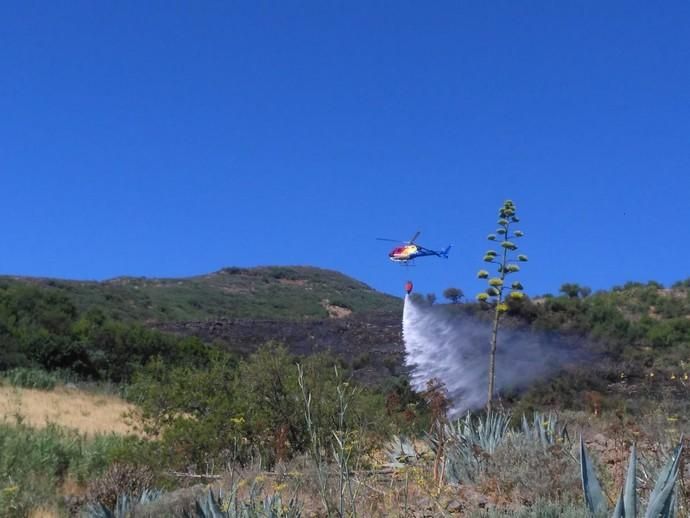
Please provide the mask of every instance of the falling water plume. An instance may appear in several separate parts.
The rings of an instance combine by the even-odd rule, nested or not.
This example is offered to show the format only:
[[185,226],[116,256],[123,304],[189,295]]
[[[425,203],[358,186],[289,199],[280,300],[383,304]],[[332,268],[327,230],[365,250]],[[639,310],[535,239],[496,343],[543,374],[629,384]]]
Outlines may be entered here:
[[[452,413],[457,415],[470,409],[479,408],[486,404],[488,383],[489,343],[491,323],[469,316],[450,313],[445,306],[431,306],[421,302],[415,302],[409,295],[405,297],[403,316],[403,333],[406,355],[406,363],[411,369],[411,380],[413,388],[418,391],[425,390],[428,380],[437,379],[444,383],[452,402]],[[585,355],[583,349],[556,337],[503,327],[499,331],[496,365],[496,391],[523,388],[558,371],[568,364],[583,360]]]

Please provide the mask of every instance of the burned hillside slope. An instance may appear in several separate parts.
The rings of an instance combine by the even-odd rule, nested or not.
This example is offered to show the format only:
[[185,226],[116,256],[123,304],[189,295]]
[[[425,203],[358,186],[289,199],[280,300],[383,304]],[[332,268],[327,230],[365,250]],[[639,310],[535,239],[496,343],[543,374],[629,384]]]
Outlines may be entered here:
[[358,378],[366,373],[379,380],[392,374],[399,374],[403,368],[403,345],[400,315],[392,312],[352,315],[347,317],[316,320],[291,321],[239,319],[219,319],[204,321],[174,322],[164,322],[153,324],[154,329],[181,336],[196,336],[208,343],[219,344],[231,351],[243,354],[251,353],[267,341],[275,341],[286,345],[293,354],[304,356],[321,352],[328,352],[341,359],[359,372]]

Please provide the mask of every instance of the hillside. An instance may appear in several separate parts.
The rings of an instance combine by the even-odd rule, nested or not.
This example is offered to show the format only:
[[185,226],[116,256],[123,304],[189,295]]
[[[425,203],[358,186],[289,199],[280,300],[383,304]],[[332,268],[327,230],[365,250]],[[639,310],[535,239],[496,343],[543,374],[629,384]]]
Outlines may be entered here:
[[355,314],[342,318],[316,319],[297,321],[231,319],[177,322],[163,322],[151,325],[157,330],[183,337],[197,337],[207,343],[213,343],[233,352],[244,354],[253,353],[269,340],[286,345],[292,354],[307,356],[323,352],[331,353],[353,367],[357,378],[368,383],[380,382],[393,375],[403,373],[404,353],[400,312],[377,313]]
[[[282,342],[295,354],[306,355],[321,351],[330,351],[372,381],[402,373],[403,346],[400,323],[402,300],[380,293],[341,273],[309,267],[264,267],[247,269],[227,268],[208,275],[176,279],[119,278],[102,282],[6,277],[0,279],[0,342],[4,345],[0,360],[0,369],[27,366],[72,370],[82,377],[125,381],[151,357],[160,356],[175,362],[196,361],[203,344],[218,346],[235,353],[249,354],[268,341]],[[595,293],[572,284],[559,296],[542,296],[510,304],[506,324],[539,333],[555,333],[586,345],[603,358],[584,377],[579,373],[569,389],[590,385],[602,391],[602,381],[614,381],[624,370],[627,383],[644,381],[649,374],[683,380],[690,372],[690,282],[684,281],[667,288],[657,283],[632,283]],[[470,303],[464,304],[435,305],[438,310],[457,311],[483,319],[491,319],[489,306]]]
[[113,319],[128,321],[184,321],[226,318],[314,319],[375,311],[398,311],[402,308],[400,299],[377,292],[365,284],[338,272],[306,266],[270,267],[225,268],[210,274],[181,278],[120,277],[102,282],[23,277],[0,277],[0,286],[31,285],[67,296],[80,312],[98,309]]
[[596,355],[597,361],[582,365],[553,379],[535,385],[521,397],[540,405],[570,408],[584,408],[591,404],[588,399],[595,398],[612,408],[627,408],[628,412],[645,407],[643,401],[654,401],[675,408],[684,407],[687,400],[688,380],[690,376],[690,278],[667,288],[654,281],[646,283],[631,282],[592,294],[576,294],[574,290],[565,290],[559,297],[547,296],[511,306],[509,313],[518,323],[537,333],[557,333],[561,337],[581,337],[583,345]]
[[[107,496],[111,506],[121,489],[109,485],[121,465],[129,465],[122,475],[127,482],[142,473],[171,488],[187,487],[190,481],[170,480],[170,474],[187,473],[195,481],[209,465],[226,466],[230,457],[237,466],[254,466],[257,454],[269,469],[284,459],[298,468],[294,489],[312,503],[320,500],[302,487],[318,487],[317,480],[301,476],[313,467],[299,467],[313,444],[324,444],[337,454],[338,428],[345,400],[353,454],[360,455],[363,463],[380,454],[388,437],[405,435],[420,440],[444,417],[434,413],[447,400],[437,387],[420,395],[413,392],[405,375],[399,299],[378,294],[341,274],[312,269],[227,270],[190,279],[119,279],[102,283],[6,278],[0,284],[0,385],[5,419],[0,415],[0,443],[11,462],[0,463],[0,508],[31,509],[45,504],[77,514],[87,498],[102,500],[98,487],[114,487]],[[554,409],[566,428],[582,433],[586,444],[610,470],[622,474],[626,455],[616,441],[635,441],[647,459],[680,432],[688,433],[688,381],[690,374],[690,281],[667,287],[654,283],[631,283],[595,294],[573,285],[560,296],[544,296],[511,301],[502,326],[518,327],[537,336],[556,335],[562,346],[587,347],[591,361],[565,366],[557,375],[518,390],[501,392],[501,407],[519,417],[524,412],[539,431],[551,426],[543,413]],[[491,454],[476,450],[494,471],[481,471],[461,484],[469,492],[450,498],[459,513],[464,505],[521,505],[542,498],[581,502],[581,489],[570,441],[548,447],[531,441],[538,435],[523,429],[522,436]],[[135,410],[133,424],[152,435],[146,439],[97,434],[93,422],[127,432],[126,422],[117,420],[124,407],[102,397],[84,398],[74,388],[85,381],[97,381],[97,387],[119,387]],[[416,465],[415,489],[403,498],[427,512],[429,499],[420,488],[431,488],[438,497],[438,480],[432,477],[439,457],[408,456]],[[429,310],[489,324],[494,313],[488,304],[432,304]],[[227,293],[234,306],[223,300],[224,316],[213,316],[211,302],[189,306],[190,295]],[[23,389],[48,377],[71,382],[49,393]],[[376,489],[376,501],[393,486],[384,473],[374,472],[368,485]],[[153,319],[151,308],[165,301],[175,307],[180,318]],[[497,481],[504,487],[521,487],[508,500],[496,494]],[[546,478],[539,480],[522,465],[537,466]],[[264,477],[288,488],[275,470]],[[584,516],[585,512],[566,514],[555,508],[548,516]],[[339,369],[334,369],[332,358],[317,352],[334,352]],[[432,300],[419,296],[416,303],[429,305]],[[74,488],[63,498],[68,480]],[[456,490],[452,480],[443,491]],[[290,310],[280,313],[279,300]],[[36,492],[33,480],[44,481]],[[81,432],[67,431],[64,426],[77,427]]]

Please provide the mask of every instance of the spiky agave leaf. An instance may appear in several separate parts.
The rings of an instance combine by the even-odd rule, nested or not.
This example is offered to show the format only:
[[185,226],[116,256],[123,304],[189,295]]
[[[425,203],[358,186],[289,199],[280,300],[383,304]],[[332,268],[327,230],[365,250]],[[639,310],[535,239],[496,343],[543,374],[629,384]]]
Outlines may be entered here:
[[126,518],[137,504],[145,504],[150,503],[158,499],[164,492],[156,489],[150,489],[146,488],[142,492],[138,499],[125,493],[119,494],[113,511],[101,503],[90,504],[83,513],[86,518]]
[[672,518],[675,514],[674,486],[678,476],[679,466],[682,449],[682,436],[680,442],[676,448],[672,456],[661,470],[654,488],[650,496],[647,510],[645,514],[645,518],[655,518],[659,516],[663,518]]
[[490,413],[474,419],[469,412],[465,417],[448,424],[445,429],[446,445],[446,475],[449,483],[460,483],[468,480],[473,481],[483,468],[486,454],[493,454],[496,448],[509,435],[510,415],[501,413]]
[[464,421],[458,421],[458,430],[462,438],[478,446],[487,453],[493,454],[496,448],[504,439],[508,435],[511,417],[511,415],[497,412],[490,412],[482,417],[478,417],[476,421],[472,418],[471,414],[468,413]]
[[669,518],[675,518],[676,515],[677,491],[673,490],[671,495],[672,495],[668,505],[667,513]]
[[164,492],[159,489],[151,489],[145,488],[142,492],[140,496],[138,501],[140,504],[144,504],[153,502],[157,500],[162,496]]
[[282,506],[282,501],[280,495],[274,494],[275,495],[266,496],[263,502],[263,512],[265,516],[271,518],[275,517],[278,518],[280,515],[280,510]]
[[624,497],[623,490],[622,488],[611,518],[625,518],[626,514],[624,508]]
[[114,514],[109,508],[102,504],[103,503],[97,502],[99,503],[89,504],[84,513],[84,518],[115,518]]
[[285,504],[279,494],[274,494],[265,498],[263,502],[263,514],[260,514],[254,510],[255,514],[249,514],[246,516],[253,516],[269,518],[300,518],[301,514],[301,507],[293,497]]
[[204,518],[226,518],[228,515],[221,510],[220,493],[218,499],[217,499],[213,493],[212,489],[209,489],[205,499],[202,499],[201,506],[197,500],[197,511],[201,511]]
[[390,441],[383,447],[388,461],[385,465],[394,468],[400,468],[404,467],[417,459],[418,455],[411,441],[407,438],[402,436],[394,435]]
[[550,446],[553,435],[550,427],[551,423],[550,419],[545,421],[545,419],[538,423],[537,424],[539,432],[539,438],[543,447]]
[[569,439],[566,425],[560,426],[558,419],[558,415],[552,412],[547,415],[541,413],[536,410],[533,415],[531,426],[523,413],[522,426],[524,435],[531,440],[540,442],[543,447],[549,447],[561,441],[565,443],[569,442]]
[[636,517],[636,468],[637,464],[636,455],[636,447],[633,443],[631,450],[626,476],[625,486],[622,488],[613,513],[612,518],[632,518]]
[[607,507],[604,495],[590,459],[585,448],[583,439],[581,435],[580,440],[580,457],[581,477],[586,506],[595,517],[605,516],[607,512]]
[[525,414],[523,414],[522,419],[522,431],[524,435],[531,438],[532,434],[531,435],[531,430],[529,425]]
[[116,518],[125,518],[130,510],[132,506],[132,501],[128,494],[122,494],[118,496],[114,513]]
[[636,478],[637,462],[636,445],[633,443],[631,450],[624,491],[623,495],[624,513],[624,517],[635,517],[637,512],[636,495]]

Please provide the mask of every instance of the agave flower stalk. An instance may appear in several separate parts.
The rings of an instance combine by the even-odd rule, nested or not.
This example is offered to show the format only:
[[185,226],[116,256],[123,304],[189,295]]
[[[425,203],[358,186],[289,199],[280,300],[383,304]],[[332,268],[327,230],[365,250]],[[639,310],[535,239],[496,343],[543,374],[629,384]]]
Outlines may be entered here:
[[523,237],[524,233],[520,230],[514,230],[510,227],[519,221],[514,203],[510,200],[506,200],[499,211],[498,228],[495,233],[488,235],[488,240],[499,243],[501,251],[489,250],[485,253],[483,260],[487,263],[494,264],[497,268],[498,276],[490,278],[488,271],[483,269],[478,272],[477,276],[481,279],[487,279],[488,286],[485,291],[476,296],[480,303],[493,303],[495,310],[490,341],[489,377],[488,385],[487,412],[491,413],[493,396],[495,391],[495,361],[499,324],[502,314],[508,310],[508,306],[505,302],[506,298],[517,300],[523,298],[523,286],[519,281],[512,282],[509,287],[506,282],[506,276],[518,272],[521,268],[514,262],[527,262],[527,256],[523,254],[516,255],[512,254],[519,248],[513,240]]

